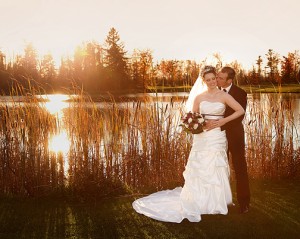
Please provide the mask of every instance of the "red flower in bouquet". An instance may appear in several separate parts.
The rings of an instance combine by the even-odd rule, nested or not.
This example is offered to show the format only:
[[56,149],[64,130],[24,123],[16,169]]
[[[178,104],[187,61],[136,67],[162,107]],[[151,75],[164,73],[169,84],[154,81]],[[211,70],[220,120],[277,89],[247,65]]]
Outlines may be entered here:
[[205,121],[203,117],[200,113],[194,113],[191,112],[187,113],[181,118],[182,122],[180,125],[186,133],[198,134],[204,131],[203,128],[205,124]]

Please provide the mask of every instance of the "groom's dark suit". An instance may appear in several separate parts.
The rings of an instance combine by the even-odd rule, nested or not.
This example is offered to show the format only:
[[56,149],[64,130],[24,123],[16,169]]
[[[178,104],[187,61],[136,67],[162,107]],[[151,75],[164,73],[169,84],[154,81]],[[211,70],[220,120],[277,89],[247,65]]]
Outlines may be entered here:
[[[235,171],[236,181],[237,199],[241,207],[242,206],[248,206],[250,201],[250,194],[248,178],[247,167],[245,156],[245,147],[244,130],[242,122],[244,116],[243,116],[231,121],[222,127],[222,130],[226,130],[226,135],[228,143],[228,151],[231,153],[234,170]],[[230,89],[228,93],[246,110],[247,102],[247,93],[242,89],[233,84]],[[234,113],[234,110],[229,107],[227,107],[225,111],[225,117]]]

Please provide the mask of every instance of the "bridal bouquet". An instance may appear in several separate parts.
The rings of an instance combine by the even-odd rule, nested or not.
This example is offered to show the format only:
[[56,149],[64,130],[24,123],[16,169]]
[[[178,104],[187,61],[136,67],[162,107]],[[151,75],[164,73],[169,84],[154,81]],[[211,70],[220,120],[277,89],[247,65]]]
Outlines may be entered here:
[[203,132],[203,126],[205,125],[205,121],[203,117],[200,113],[194,113],[191,112],[187,113],[181,118],[182,122],[180,125],[186,133],[198,134],[202,132]]

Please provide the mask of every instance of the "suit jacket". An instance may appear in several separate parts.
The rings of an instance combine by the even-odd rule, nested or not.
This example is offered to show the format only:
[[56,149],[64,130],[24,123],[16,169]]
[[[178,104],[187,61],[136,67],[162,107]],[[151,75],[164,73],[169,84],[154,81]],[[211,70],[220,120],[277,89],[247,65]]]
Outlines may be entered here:
[[[244,90],[237,86],[233,84],[228,93],[229,94],[243,107],[246,112],[247,100],[247,94]],[[244,119],[244,115],[236,119],[229,122],[220,129],[228,131],[234,131],[234,129],[241,128],[241,126],[243,131],[243,129],[242,120]],[[234,113],[234,110],[228,106],[227,105],[225,112],[224,117],[226,117]]]

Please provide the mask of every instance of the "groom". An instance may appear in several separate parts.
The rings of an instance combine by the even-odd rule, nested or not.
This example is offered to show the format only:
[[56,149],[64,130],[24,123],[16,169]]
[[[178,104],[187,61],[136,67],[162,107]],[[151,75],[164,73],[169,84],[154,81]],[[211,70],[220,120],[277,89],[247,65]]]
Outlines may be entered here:
[[[235,172],[236,180],[236,184],[237,198],[240,208],[240,213],[246,213],[249,211],[250,195],[246,160],[245,157],[245,147],[244,130],[242,122],[244,116],[241,117],[226,124],[227,125],[222,126],[222,130],[226,130],[226,135],[228,143],[228,150],[232,157],[233,167]],[[233,68],[229,67],[223,67],[219,73],[218,72],[217,81],[219,88],[231,95],[244,109],[246,111],[247,100],[247,96],[246,92],[237,86],[232,83],[234,79],[236,74]],[[226,117],[234,112],[230,107],[226,107],[224,118]]]

